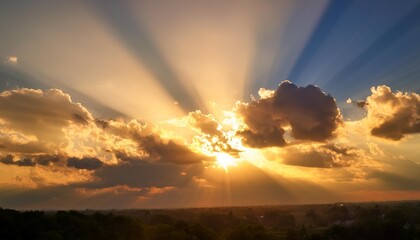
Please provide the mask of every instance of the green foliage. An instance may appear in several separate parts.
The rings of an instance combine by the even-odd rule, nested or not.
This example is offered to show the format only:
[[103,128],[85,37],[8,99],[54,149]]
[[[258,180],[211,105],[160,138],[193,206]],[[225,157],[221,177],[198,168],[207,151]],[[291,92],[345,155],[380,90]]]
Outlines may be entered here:
[[8,210],[0,209],[0,239],[58,239],[62,240],[71,239],[126,239],[132,240],[143,239],[143,229],[141,224],[134,219],[121,216],[115,216],[111,214],[105,215],[98,213],[91,215],[87,215],[74,211],[59,211],[53,214],[47,215],[43,212],[38,211],[20,212],[12,210]]
[[[61,211],[53,212],[31,211],[19,211],[0,208],[0,239],[28,239],[65,240],[69,239],[92,240],[100,239],[149,240],[253,240],[332,240],[337,239],[344,240],[363,239],[400,240],[411,240],[420,239],[420,204],[414,204],[374,205],[348,206],[336,205],[312,206],[308,208],[287,208],[265,207],[250,209],[243,208],[160,210],[130,210],[97,212],[89,211]],[[319,225],[322,219],[323,223],[330,222],[328,226]]]
[[293,215],[288,212],[280,211],[276,211],[270,210],[272,211],[266,211],[263,217],[263,222],[262,220],[263,225],[269,228],[276,229],[288,229],[292,227],[295,227],[295,218]]
[[216,236],[215,232],[199,223],[196,223],[192,225],[191,230],[191,234],[196,238],[194,239],[207,240],[212,240],[216,238],[215,236]]
[[271,234],[264,228],[260,225],[247,225],[245,226],[241,226],[237,227],[231,231],[232,232],[228,235],[227,240],[268,240],[275,239],[273,235]]

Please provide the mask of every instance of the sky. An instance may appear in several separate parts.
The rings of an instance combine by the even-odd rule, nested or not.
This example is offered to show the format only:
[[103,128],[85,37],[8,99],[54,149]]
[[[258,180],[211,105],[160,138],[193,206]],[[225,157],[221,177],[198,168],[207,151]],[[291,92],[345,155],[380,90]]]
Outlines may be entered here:
[[420,0],[329,0],[258,0],[206,1],[202,0],[122,1],[103,0],[45,1],[0,0],[0,207],[23,209],[86,209],[163,208],[295,204],[365,201],[420,200],[420,32]]

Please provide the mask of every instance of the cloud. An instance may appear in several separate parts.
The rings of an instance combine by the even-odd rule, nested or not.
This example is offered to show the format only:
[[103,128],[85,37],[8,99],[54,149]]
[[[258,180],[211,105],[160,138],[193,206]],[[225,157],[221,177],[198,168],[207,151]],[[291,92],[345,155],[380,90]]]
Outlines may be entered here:
[[6,57],[4,62],[8,64],[17,64],[18,62],[18,58],[15,56],[10,56]]
[[375,136],[392,140],[400,140],[407,134],[420,133],[420,95],[416,93],[405,93],[399,92],[393,93],[389,87],[383,85],[375,88],[373,86],[371,89],[372,94],[366,99],[367,119],[368,123],[371,128],[371,134]]
[[[182,164],[188,164],[211,160],[206,156],[191,150],[182,139],[165,139],[161,137],[162,132],[156,124],[141,124],[134,120],[129,121],[121,120],[95,120],[89,111],[80,104],[72,102],[70,96],[57,89],[51,89],[46,91],[29,89],[19,89],[11,91],[5,91],[0,94],[0,152],[8,154],[12,153],[21,159],[13,165],[36,165],[40,163],[34,158],[41,155],[59,155],[66,159],[70,158],[68,164],[63,166],[92,170],[100,167],[102,162],[109,161],[115,163],[119,160],[135,159]],[[35,161],[32,162],[23,162],[23,156]],[[92,159],[84,157],[92,155]]]
[[90,158],[88,157],[79,159],[79,158],[72,157],[67,160],[67,166],[69,167],[73,167],[79,169],[94,170],[98,169],[103,166],[103,162],[96,158]]
[[[18,90],[5,91],[0,94],[0,119],[2,127],[1,132],[5,135],[14,135],[27,136],[33,139],[33,142],[37,142],[38,147],[45,149],[47,144],[56,146],[66,144],[66,138],[63,137],[63,128],[73,124],[85,124],[93,119],[90,113],[80,104],[72,102],[70,96],[57,89],[51,89],[46,91],[29,89],[16,89]],[[4,149],[6,152],[8,149]]]
[[224,138],[222,130],[220,132],[221,127],[217,121],[215,120],[214,116],[210,114],[206,115],[205,115],[198,110],[194,112],[190,112],[188,115],[188,122],[189,124],[200,132],[211,136],[216,136],[220,138]]
[[19,160],[14,160],[14,157],[11,155],[7,155],[7,156],[0,158],[0,162],[7,165],[27,166],[34,166],[37,164],[34,162],[30,159],[26,158]]
[[[238,103],[231,116],[236,125],[231,125],[231,129],[226,130],[229,124],[221,125],[214,116],[197,111],[191,112],[181,120],[190,131],[181,136],[154,123],[125,119],[95,119],[87,109],[71,100],[70,96],[58,90],[45,90],[20,89],[13,91],[7,91],[0,94],[0,157],[1,173],[0,184],[17,188],[36,189],[40,191],[58,191],[42,200],[43,206],[59,197],[57,205],[65,204],[67,197],[79,198],[90,203],[108,198],[113,200],[106,203],[113,207],[118,201],[145,206],[143,201],[149,201],[146,205],[157,206],[156,201],[170,205],[175,197],[190,202],[189,195],[202,193],[214,202],[225,203],[226,173],[221,169],[208,167],[214,163],[216,152],[228,153],[239,158],[238,165],[229,170],[230,189],[235,203],[264,203],[269,198],[274,202],[284,195],[284,201],[292,201],[294,183],[285,177],[301,172],[308,172],[302,179],[310,175],[317,176],[328,173],[329,182],[353,179],[391,186],[390,181],[399,181],[403,184],[411,184],[417,173],[407,175],[408,169],[414,169],[411,165],[399,171],[389,171],[396,168],[397,157],[389,169],[378,166],[383,163],[374,159],[388,157],[372,144],[357,143],[357,149],[349,145],[354,136],[345,134],[349,131],[356,134],[356,126],[363,125],[363,132],[368,132],[365,123],[368,119],[373,128],[379,128],[387,121],[395,122],[396,115],[404,115],[407,122],[404,129],[410,128],[418,119],[417,109],[418,95],[412,94],[393,93],[389,96],[380,98],[387,89],[377,88],[362,106],[372,115],[357,124],[345,124],[354,128],[344,128],[339,137],[333,140],[342,122],[341,115],[333,98],[314,86],[300,87],[286,81],[280,84],[277,90],[260,89],[259,93],[261,98],[247,103]],[[263,149],[249,149],[240,145],[238,135],[245,145],[257,148],[279,146],[283,148]],[[265,166],[278,166],[285,174],[281,177]],[[263,156],[266,151],[272,153],[271,157],[282,161],[265,164],[269,157]],[[263,170],[251,165],[249,159],[261,161]],[[397,178],[381,173],[390,173],[404,178]],[[415,130],[402,130],[404,135]],[[308,187],[308,191],[315,191],[313,187]],[[238,146],[241,152],[231,146]],[[370,153],[366,146],[372,148]],[[207,146],[208,152],[202,150]]]
[[126,123],[120,120],[111,120],[109,121],[103,121],[98,123],[107,133],[124,139],[128,139],[137,144],[138,149],[139,150],[129,155],[124,149],[114,149],[115,154],[124,160],[130,160],[140,159],[152,161],[173,163],[180,164],[189,164],[198,163],[211,160],[211,158],[192,150],[185,144],[182,141],[173,139],[164,139],[159,136],[163,134],[155,124],[140,124],[135,119]]
[[125,151],[121,150],[115,150],[113,153],[117,159],[118,159],[124,162],[146,162],[146,161],[145,157],[136,155],[137,154],[130,154]]
[[249,146],[257,148],[287,145],[284,136],[287,128],[290,127],[292,137],[297,140],[324,141],[334,136],[334,132],[342,122],[342,118],[339,110],[333,97],[322,92],[318,87],[311,85],[304,87],[299,87],[288,81],[283,81],[279,86],[277,90],[273,92],[265,89],[260,90],[261,100],[254,100],[250,103],[238,103],[236,111],[243,119],[247,127],[237,133],[242,137],[245,144]]
[[49,150],[48,146],[44,144],[40,144],[35,136],[29,136],[19,132],[9,130],[5,128],[0,124],[0,152],[11,153],[37,153],[48,152]]
[[356,100],[356,101],[349,98],[346,101],[346,103],[350,104],[354,104],[356,106],[360,108],[364,108],[366,106],[367,102],[364,100]]
[[[195,175],[199,175],[204,169],[204,165],[199,163],[190,165],[185,165],[162,163],[157,163],[132,162],[121,164],[104,166],[93,173],[96,181],[80,184],[81,187],[92,188],[97,188],[110,187],[120,185],[125,185],[131,187],[143,188],[144,187],[185,187]],[[182,174],[183,172],[188,174]]]
[[284,148],[281,155],[283,159],[283,163],[289,165],[305,167],[324,168],[329,168],[346,167],[350,166],[355,162],[360,159],[360,153],[356,149],[344,146],[331,144],[325,144],[323,145],[303,145],[291,146]]
[[197,111],[189,113],[187,117],[187,122],[196,132],[200,134],[199,136],[195,136],[195,139],[200,142],[200,146],[205,146],[208,148],[207,151],[212,152],[227,152],[234,156],[238,156],[239,151],[230,145],[228,134],[222,131],[222,127],[211,113],[207,115],[202,113],[201,111],[197,110]]
[[283,136],[285,132],[282,128],[274,127],[276,126],[271,126],[271,128],[261,128],[256,131],[251,130],[250,129],[242,130],[238,132],[239,134],[243,139],[244,144],[251,147],[256,148],[260,148],[276,146],[282,146],[286,145],[286,142]]
[[55,155],[13,155],[9,154],[0,158],[0,162],[7,165],[11,165],[32,167],[37,165],[44,166],[51,166],[53,165],[57,167],[62,167],[66,166],[78,169],[97,170],[105,164],[102,161],[96,158],[90,157],[76,158],[78,157],[70,157]]
[[164,141],[158,136],[148,135],[150,136],[145,136],[136,139],[139,143],[142,148],[146,151],[151,158],[157,161],[163,162],[167,162],[179,164],[187,164],[198,163],[204,160],[209,160],[209,157],[194,152],[186,146],[178,143],[172,140]]
[[61,162],[65,159],[65,157],[56,155],[20,155],[20,156],[16,154],[15,155],[11,154],[8,154],[5,156],[0,157],[0,162],[7,165],[26,166],[30,167],[38,165],[47,166],[51,164],[53,164]]
[[40,90],[26,89],[21,89],[9,91],[5,91],[0,94],[0,109],[2,112],[0,118],[5,121],[13,124],[13,125],[26,132],[34,134],[39,132],[36,127],[38,126],[53,125],[49,128],[56,128],[66,126],[72,122],[81,123],[81,122],[85,123],[89,120],[93,119],[91,115],[81,104],[73,103],[69,95],[64,93],[60,90],[56,89],[52,89],[44,91]]

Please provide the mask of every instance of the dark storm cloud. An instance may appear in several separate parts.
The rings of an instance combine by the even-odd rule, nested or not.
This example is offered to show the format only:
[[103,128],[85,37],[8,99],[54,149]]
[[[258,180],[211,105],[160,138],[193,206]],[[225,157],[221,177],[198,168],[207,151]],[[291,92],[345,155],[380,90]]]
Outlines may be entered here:
[[19,160],[15,162],[17,164],[15,165],[22,166],[34,166],[37,164],[31,160],[33,159],[25,158],[20,160]]
[[356,150],[348,147],[329,144],[325,145],[317,146],[293,146],[287,147],[282,150],[286,151],[282,153],[283,163],[289,165],[306,167],[325,168],[329,168],[346,167],[350,166],[354,162],[361,158],[360,157]]
[[95,119],[95,124],[99,127],[103,129],[104,129],[108,127],[108,121],[99,119]]
[[68,158],[67,162],[67,166],[69,167],[73,167],[78,169],[95,170],[100,168],[103,166],[103,162],[96,158],[91,158],[87,157],[85,158],[79,158],[71,157],[73,158]]
[[0,163],[1,162],[5,164],[13,164],[14,162],[13,156],[11,155],[7,155],[3,157],[0,159]]
[[67,158],[66,156],[54,155],[34,155],[20,156],[16,155],[16,156],[10,154],[0,158],[0,162],[7,165],[25,166],[32,167],[37,165],[44,166],[49,166],[53,164],[56,166],[64,166],[75,168],[77,169],[96,170],[103,166],[103,162],[96,158],[92,158],[88,157],[80,158],[73,157]]
[[123,151],[119,151],[117,150],[113,152],[116,158],[124,162],[146,162],[144,157],[136,156],[131,156],[125,152]]
[[56,155],[38,155],[30,156],[32,155],[22,156],[17,156],[10,154],[7,155],[2,157],[0,157],[0,162],[7,165],[25,166],[30,167],[38,165],[47,166],[51,164],[57,163],[63,160],[65,158],[64,157]]
[[324,93],[317,87],[309,84],[307,87],[299,87],[289,82],[282,82],[273,96],[273,108],[289,122],[292,128],[292,134],[294,138],[306,140],[321,141],[325,140],[333,136],[333,132],[341,122],[341,116],[339,110],[333,97]]
[[286,145],[286,142],[283,136],[285,132],[282,128],[271,126],[271,128],[265,128],[259,129],[261,130],[257,132],[247,129],[248,130],[243,130],[239,132],[239,135],[243,137],[243,142],[250,147],[256,148],[260,148],[276,146],[282,146]]
[[114,154],[126,160],[130,159],[141,159],[162,162],[181,164],[188,164],[199,163],[203,161],[208,161],[213,159],[199,153],[193,151],[186,145],[181,142],[170,139],[162,139],[159,135],[159,133],[147,124],[142,125],[136,121],[132,121],[128,123],[124,123],[115,121],[102,121],[97,122],[106,132],[119,137],[131,140],[138,144],[138,150],[143,153],[136,156],[130,156],[127,154],[123,155],[124,151],[118,150],[113,150]]
[[334,136],[334,132],[342,122],[340,112],[333,97],[322,92],[318,87],[311,85],[304,87],[299,87],[288,81],[283,81],[275,92],[266,96],[259,100],[255,100],[248,104],[239,104],[236,111],[242,116],[247,127],[246,129],[238,132],[239,135],[243,137],[244,143],[249,146],[257,148],[275,146],[283,146],[287,143],[284,138],[285,127],[291,126],[291,134],[293,138],[299,140],[322,141],[326,140]]
[[86,125],[90,124],[89,123],[84,117],[78,114],[73,114],[73,120],[74,122]]
[[189,164],[196,163],[200,162],[204,160],[208,160],[209,158],[200,154],[194,152],[184,145],[179,144],[172,140],[165,142],[157,136],[149,135],[137,139],[142,149],[143,149],[148,153],[151,158],[161,162],[167,162],[179,164]]
[[96,170],[104,166],[104,163],[100,160],[96,158],[86,157],[82,158],[72,157],[69,158],[65,156],[55,155],[26,155],[28,156],[22,155],[23,156],[13,155],[9,154],[0,158],[0,162],[7,165],[14,165],[23,167],[44,166],[59,166],[63,167],[65,166],[78,169],[92,170]]
[[361,108],[364,108],[366,106],[367,102],[362,100],[358,100],[360,101],[356,101],[356,105]]
[[375,136],[395,140],[400,140],[407,134],[420,133],[420,95],[416,93],[405,93],[399,92],[393,93],[389,87],[385,86],[379,86],[371,89],[372,93],[367,99],[367,105],[366,105],[368,113],[367,119],[371,127],[371,134]]
[[[125,185],[131,187],[166,187],[170,186],[175,187],[182,187],[189,183],[194,175],[199,175],[203,170],[205,166],[201,164],[185,165],[162,163],[129,162],[124,164],[104,166],[94,172],[94,176],[97,180],[90,183],[82,184],[81,187],[92,188],[99,188],[110,187],[120,185]],[[182,174],[183,172],[188,174]]]
[[53,164],[55,164],[63,161],[67,158],[65,156],[55,155],[39,155],[33,158],[37,164],[41,165],[46,166]]
[[24,156],[15,156],[10,154],[0,158],[0,162],[7,165],[11,165],[31,167],[39,165],[42,166],[49,166],[53,164],[56,166],[64,166],[75,168],[77,169],[96,170],[103,166],[103,162],[96,158],[91,158],[87,157],[81,158],[72,157],[68,158],[64,156],[54,155],[40,155],[30,156],[32,155]]
[[26,158],[18,160],[15,160],[13,156],[11,155],[7,155],[7,156],[0,158],[0,162],[7,165],[25,166],[35,166],[36,164],[35,162],[30,159]]
[[258,101],[254,101],[248,104],[242,104],[237,106],[237,111],[244,119],[245,124],[246,124],[248,128],[237,133],[243,137],[243,142],[247,145],[251,147],[260,148],[274,146],[282,146],[286,144],[283,135],[285,132],[283,128],[281,128],[283,120],[274,116],[273,112],[273,108],[271,98],[266,99],[262,99]]

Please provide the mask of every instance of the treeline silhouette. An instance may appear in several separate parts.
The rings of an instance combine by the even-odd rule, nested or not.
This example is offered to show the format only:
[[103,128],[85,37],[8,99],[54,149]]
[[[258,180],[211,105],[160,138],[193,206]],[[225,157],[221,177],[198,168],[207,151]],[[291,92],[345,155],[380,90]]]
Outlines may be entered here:
[[163,240],[167,239],[176,240],[214,240],[218,239],[235,240],[272,240],[276,239],[293,240],[341,240],[366,239],[399,240],[420,239],[420,203],[394,205],[374,205],[364,206],[356,205],[346,206],[342,204],[311,206],[299,206],[286,210],[274,207],[254,208],[247,207],[239,208],[207,209],[155,210],[75,211],[20,211],[8,209],[0,209],[0,239],[49,239],[53,240],[70,239],[120,239]]

